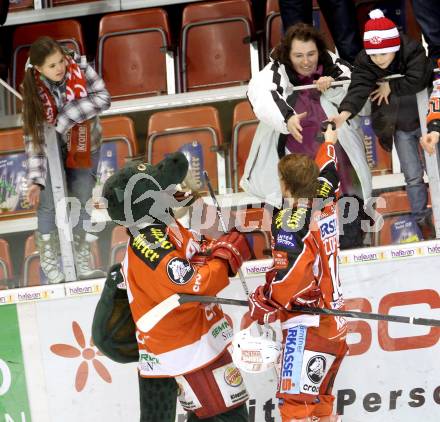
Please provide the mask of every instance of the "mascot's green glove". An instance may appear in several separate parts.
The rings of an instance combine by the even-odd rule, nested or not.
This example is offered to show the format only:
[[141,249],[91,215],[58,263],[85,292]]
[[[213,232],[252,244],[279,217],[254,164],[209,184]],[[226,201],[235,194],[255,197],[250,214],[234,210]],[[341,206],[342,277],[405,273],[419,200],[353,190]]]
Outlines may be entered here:
[[92,335],[94,343],[103,354],[115,361],[121,363],[138,362],[139,356],[135,332],[136,328],[132,317],[128,301],[127,293],[124,287],[124,281],[121,272],[121,264],[114,265],[109,269],[103,291],[95,311],[92,327]]

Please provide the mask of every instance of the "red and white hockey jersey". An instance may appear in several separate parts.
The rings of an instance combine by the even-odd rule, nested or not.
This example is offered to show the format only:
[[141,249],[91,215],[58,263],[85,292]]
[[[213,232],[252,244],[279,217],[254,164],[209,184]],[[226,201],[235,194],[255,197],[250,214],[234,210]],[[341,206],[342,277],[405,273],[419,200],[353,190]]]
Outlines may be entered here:
[[[440,76],[437,76],[433,83],[433,90],[430,97],[429,104],[429,108],[428,112],[427,119],[428,132],[433,131],[440,131]],[[440,58],[438,62],[440,66]]]
[[[338,265],[339,231],[336,207],[336,200],[339,195],[339,179],[337,174],[335,149],[331,143],[324,143],[319,149],[315,160],[320,169],[318,199],[325,200],[324,207],[301,206],[281,210],[274,218],[272,224],[272,242],[275,276],[270,285],[269,294],[271,299],[277,302],[287,309],[291,309],[294,301],[298,298],[305,296],[314,288],[319,287],[322,293],[318,306],[334,309],[340,309],[343,305],[343,299],[339,277]],[[324,316],[283,312],[281,321],[284,329],[294,325],[319,326],[320,336],[337,339],[345,337],[346,329],[345,320],[329,316]]]
[[[201,265],[194,265],[190,261],[194,254],[200,251],[200,245],[191,232],[176,223],[176,231],[171,230],[163,224],[152,225],[140,230],[136,236],[131,235],[122,267],[132,314],[135,323],[156,305],[175,293],[181,293],[203,295],[214,295],[228,285],[228,263],[220,259],[212,259]],[[232,329],[226,320],[220,307],[211,304],[187,303],[173,310],[148,332],[137,331],[137,337],[140,357],[138,366],[141,377],[166,377],[184,374],[205,366],[218,357],[228,345],[232,336]]]

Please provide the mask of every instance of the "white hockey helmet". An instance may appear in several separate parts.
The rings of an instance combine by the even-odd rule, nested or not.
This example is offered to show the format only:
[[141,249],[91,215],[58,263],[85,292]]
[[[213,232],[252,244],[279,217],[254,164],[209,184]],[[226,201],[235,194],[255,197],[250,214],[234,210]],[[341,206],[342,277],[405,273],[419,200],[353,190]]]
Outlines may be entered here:
[[273,367],[279,362],[282,346],[280,342],[276,340],[276,334],[274,329],[268,325],[260,326],[261,330],[255,336],[251,331],[257,331],[256,323],[249,326],[249,327],[234,334],[232,342],[232,358],[235,364],[239,369],[249,373],[261,373]]

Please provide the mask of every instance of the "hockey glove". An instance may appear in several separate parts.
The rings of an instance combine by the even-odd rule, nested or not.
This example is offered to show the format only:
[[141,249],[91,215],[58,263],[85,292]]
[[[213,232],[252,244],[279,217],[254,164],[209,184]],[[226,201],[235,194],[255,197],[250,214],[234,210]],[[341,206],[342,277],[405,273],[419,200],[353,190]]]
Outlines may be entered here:
[[235,230],[231,232],[221,236],[217,241],[212,244],[211,251],[211,258],[219,258],[228,262],[229,266],[229,276],[233,276],[237,273],[243,262],[251,258],[251,252],[245,236]]
[[320,288],[316,286],[313,287],[313,288],[304,293],[299,296],[294,298],[295,299],[291,302],[293,306],[294,305],[299,306],[314,307],[318,307],[319,305],[320,300],[322,296],[322,293]]
[[199,242],[199,247],[197,252],[189,258],[189,261],[194,265],[202,266],[206,264],[211,258],[211,247],[214,241],[206,239],[203,235],[202,240],[202,241]]
[[249,299],[249,303],[250,315],[251,319],[256,321],[260,324],[269,323],[275,322],[279,317],[281,306],[267,297],[264,292],[264,286],[258,286],[254,292],[250,294]]

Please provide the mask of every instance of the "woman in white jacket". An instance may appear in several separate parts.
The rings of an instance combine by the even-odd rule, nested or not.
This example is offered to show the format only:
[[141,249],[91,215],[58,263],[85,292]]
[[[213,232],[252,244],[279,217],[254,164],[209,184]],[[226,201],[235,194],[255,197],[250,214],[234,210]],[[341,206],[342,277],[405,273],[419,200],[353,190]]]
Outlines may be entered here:
[[[350,78],[350,67],[327,50],[325,41],[321,33],[310,25],[299,23],[289,28],[281,42],[272,52],[270,61],[249,83],[248,96],[256,115],[260,121],[240,184],[244,190],[259,197],[276,206],[281,205],[281,193],[277,185],[276,166],[279,159],[287,153],[303,152],[313,157],[319,145],[315,138],[320,132],[320,123],[335,112],[340,102],[344,97],[348,85],[332,87],[330,83]],[[350,125],[344,124],[338,131],[338,138],[360,180],[363,199],[367,200],[371,195],[371,174],[367,163],[359,119],[351,119]],[[316,84],[316,89],[294,90],[295,86]]]

